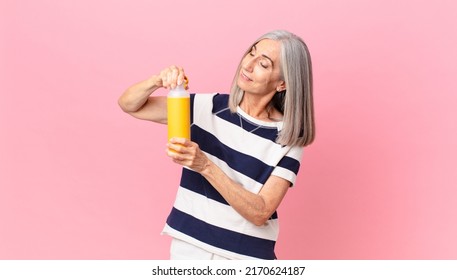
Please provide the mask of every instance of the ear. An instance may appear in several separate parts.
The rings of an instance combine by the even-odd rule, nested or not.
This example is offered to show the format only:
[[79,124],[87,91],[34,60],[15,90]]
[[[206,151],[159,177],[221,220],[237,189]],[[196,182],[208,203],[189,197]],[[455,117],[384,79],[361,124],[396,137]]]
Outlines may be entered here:
[[286,85],[284,81],[279,81],[277,87],[276,86],[276,91],[279,92],[286,90]]

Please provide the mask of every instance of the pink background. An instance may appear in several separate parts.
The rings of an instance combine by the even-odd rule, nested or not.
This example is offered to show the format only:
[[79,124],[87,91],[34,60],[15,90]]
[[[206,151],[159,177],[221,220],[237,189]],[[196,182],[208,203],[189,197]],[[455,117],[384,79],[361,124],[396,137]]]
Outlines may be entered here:
[[170,239],[159,234],[172,204],[181,169],[169,161],[165,154],[166,127],[130,118],[118,108],[117,99],[126,87],[159,71],[170,64],[182,65],[188,73],[191,90],[201,92],[228,91],[236,67],[245,48],[261,34],[274,29],[288,29],[303,37],[311,51],[314,65],[317,136],[315,143],[306,150],[296,186],[289,192],[279,210],[282,229],[276,250],[281,259],[457,259],[457,51],[457,4],[452,0],[423,1],[349,0],[164,1],[142,0],[94,1],[0,0],[0,259],[167,259]]

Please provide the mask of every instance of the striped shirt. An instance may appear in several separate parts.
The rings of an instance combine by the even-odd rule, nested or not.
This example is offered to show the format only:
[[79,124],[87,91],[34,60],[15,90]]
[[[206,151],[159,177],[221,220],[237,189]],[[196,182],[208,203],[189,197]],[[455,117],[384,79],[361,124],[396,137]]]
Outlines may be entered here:
[[[283,146],[274,142],[282,126],[282,122],[263,122],[250,116],[238,107],[236,114],[231,113],[228,107],[228,94],[191,94],[191,140],[197,143],[206,156],[223,170],[226,175],[246,189],[257,194],[269,177],[273,175],[283,178],[294,184],[299,169],[303,147],[295,147]],[[276,211],[272,216],[263,226],[257,226],[247,220],[234,210],[210,183],[200,174],[184,167],[175,202],[164,229],[163,233],[190,243],[213,253],[232,259],[275,259],[274,247],[279,233],[278,217]]]

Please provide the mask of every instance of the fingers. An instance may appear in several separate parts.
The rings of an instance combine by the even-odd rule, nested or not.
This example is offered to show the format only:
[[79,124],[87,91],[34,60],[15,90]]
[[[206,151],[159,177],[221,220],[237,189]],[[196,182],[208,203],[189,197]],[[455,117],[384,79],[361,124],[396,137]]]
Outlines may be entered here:
[[179,137],[172,137],[169,141],[169,143],[173,144],[177,144],[185,146],[189,146],[193,143],[188,139]]
[[171,138],[169,142],[167,144],[167,154],[174,159],[186,160],[195,157],[198,147],[198,145],[185,138]]
[[178,154],[183,155],[192,154],[196,151],[195,150],[192,146],[192,142],[190,140],[183,138],[171,138],[169,142],[167,144],[167,151],[170,157],[170,152],[174,155]]
[[180,162],[187,160],[188,160],[187,156],[185,156],[177,151],[173,149],[169,148],[166,151],[167,155],[175,162],[177,163]]
[[167,144],[168,148],[166,151],[167,155],[171,158],[173,162],[183,165],[187,165],[191,163],[193,158],[194,157],[190,154],[186,153],[183,152],[183,147],[179,145],[177,145]]
[[199,173],[209,166],[208,162],[209,162],[208,158],[204,154],[199,148],[198,144],[184,138],[172,138],[167,145],[167,154],[173,162],[189,168]]
[[173,65],[161,71],[160,76],[162,80],[162,85],[163,87],[168,89],[172,89],[176,88],[177,85],[182,85],[186,78],[184,70],[182,67],[175,66]]

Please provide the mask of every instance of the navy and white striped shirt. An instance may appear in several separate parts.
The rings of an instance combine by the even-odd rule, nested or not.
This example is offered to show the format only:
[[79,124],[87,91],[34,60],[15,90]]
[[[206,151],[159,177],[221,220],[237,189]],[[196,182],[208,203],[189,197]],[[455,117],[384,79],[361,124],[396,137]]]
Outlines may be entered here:
[[[283,122],[266,122],[260,121],[250,116],[239,108],[236,114],[231,113],[228,107],[228,94],[191,94],[191,140],[197,143],[206,156],[223,170],[225,174],[251,192],[258,193],[269,177],[273,175],[284,178],[294,184],[299,169],[303,147],[295,147],[283,146],[275,142]],[[275,259],[274,247],[279,233],[278,217],[276,211],[264,226],[257,226],[248,221],[235,211],[204,177],[188,168],[183,168],[180,185],[173,208],[167,220],[163,233],[187,242],[219,255],[232,259]]]

